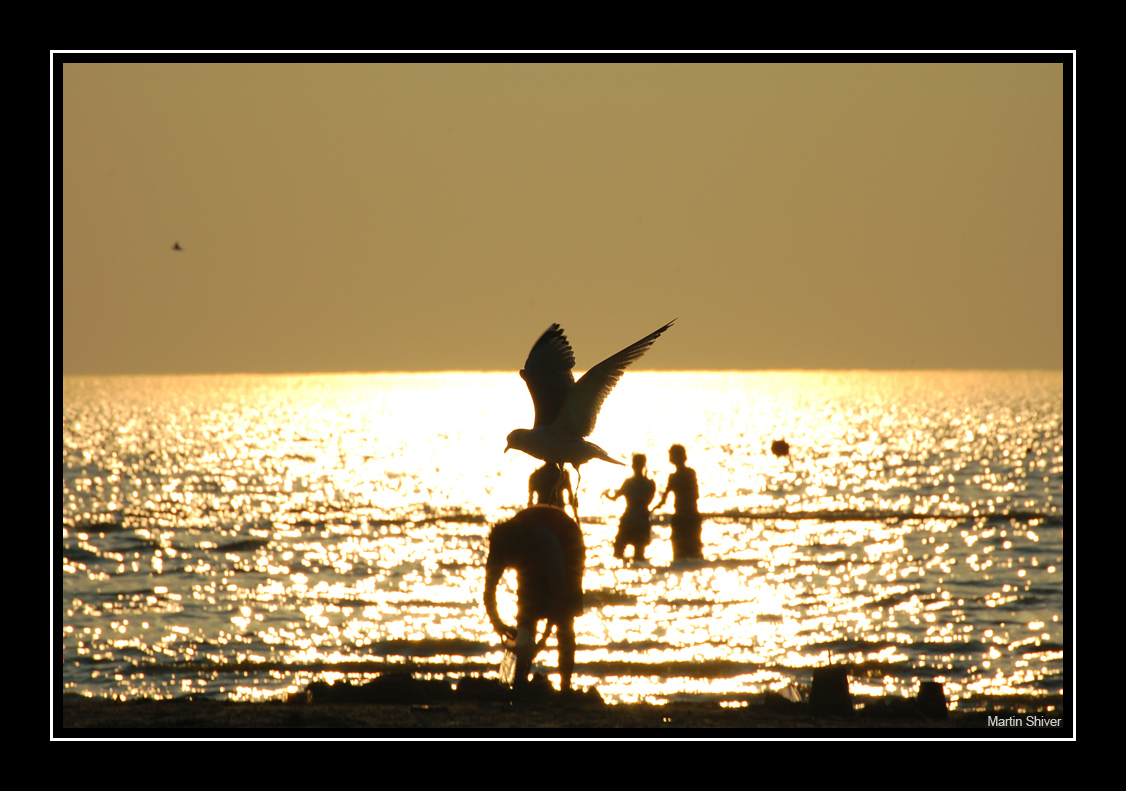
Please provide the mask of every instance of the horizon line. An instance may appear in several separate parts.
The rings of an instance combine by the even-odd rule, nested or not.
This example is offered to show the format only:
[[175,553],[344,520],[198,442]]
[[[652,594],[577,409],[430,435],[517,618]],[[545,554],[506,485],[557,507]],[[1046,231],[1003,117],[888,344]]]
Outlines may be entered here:
[[[479,374],[494,374],[519,375],[518,369],[459,369],[311,371],[190,371],[90,373],[61,373],[62,377],[167,376],[317,376]],[[853,367],[841,368],[756,368],[675,369],[631,369],[628,373],[677,374],[727,373],[787,373],[862,372],[885,373],[926,372],[1011,372],[1018,371],[1063,372],[1064,366],[1054,368],[1013,366],[1009,367],[942,367],[890,368]],[[577,368],[574,372],[577,377],[586,372]]]

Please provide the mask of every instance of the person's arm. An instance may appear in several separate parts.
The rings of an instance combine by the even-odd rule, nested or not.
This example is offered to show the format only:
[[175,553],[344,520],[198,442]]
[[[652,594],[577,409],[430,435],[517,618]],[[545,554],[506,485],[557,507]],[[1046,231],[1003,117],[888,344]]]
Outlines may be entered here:
[[659,501],[655,507],[651,510],[655,511],[658,510],[663,506],[672,487],[672,476],[670,476],[668,483]]
[[496,588],[504,570],[503,566],[486,565],[486,572],[485,589],[483,599],[488,618],[495,632],[503,638],[515,638],[516,629],[505,625],[499,615],[496,599]]

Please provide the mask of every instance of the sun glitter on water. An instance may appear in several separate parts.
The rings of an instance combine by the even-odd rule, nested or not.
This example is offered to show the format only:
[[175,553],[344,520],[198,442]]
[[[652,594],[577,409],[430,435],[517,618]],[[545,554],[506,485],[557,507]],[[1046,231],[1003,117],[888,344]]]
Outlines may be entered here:
[[[860,373],[662,374],[630,371],[607,400],[592,439],[624,462],[644,452],[660,490],[669,475],[668,446],[681,442],[700,478],[706,562],[672,564],[666,510],[656,515],[647,565],[624,566],[611,552],[621,506],[598,495],[621,484],[629,468],[593,462],[583,467],[579,502],[588,549],[586,613],[579,619],[577,684],[595,685],[610,702],[703,694],[735,702],[742,695],[806,682],[813,666],[845,660],[867,668],[856,689],[909,690],[921,679],[944,679],[950,700],[1012,690],[1059,691],[1064,650],[1062,381],[1059,374]],[[260,698],[279,695],[317,677],[314,666],[353,664],[369,674],[405,662],[491,674],[501,656],[480,604],[488,527],[525,506],[534,459],[503,451],[506,433],[533,420],[530,399],[518,375],[512,373],[287,377],[152,377],[64,380],[63,474],[64,685],[89,694]],[[770,442],[783,437],[792,445],[789,458],[774,457]]]

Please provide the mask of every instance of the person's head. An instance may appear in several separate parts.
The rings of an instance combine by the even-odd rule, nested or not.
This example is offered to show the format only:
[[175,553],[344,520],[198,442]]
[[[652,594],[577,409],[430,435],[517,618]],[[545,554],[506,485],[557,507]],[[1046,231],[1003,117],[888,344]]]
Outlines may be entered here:
[[675,465],[680,465],[685,463],[687,459],[686,449],[681,444],[673,444],[669,450],[669,461]]
[[647,463],[647,457],[643,454],[633,454],[632,467],[635,473],[639,475],[643,474]]

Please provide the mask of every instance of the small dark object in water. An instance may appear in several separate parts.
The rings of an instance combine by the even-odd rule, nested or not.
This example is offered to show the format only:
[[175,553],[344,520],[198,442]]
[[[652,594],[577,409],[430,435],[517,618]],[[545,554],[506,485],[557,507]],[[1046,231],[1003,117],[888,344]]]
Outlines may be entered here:
[[784,438],[779,440],[774,440],[771,445],[771,452],[777,457],[789,456],[790,447]]

